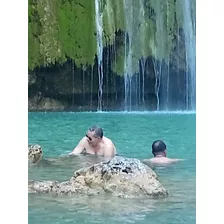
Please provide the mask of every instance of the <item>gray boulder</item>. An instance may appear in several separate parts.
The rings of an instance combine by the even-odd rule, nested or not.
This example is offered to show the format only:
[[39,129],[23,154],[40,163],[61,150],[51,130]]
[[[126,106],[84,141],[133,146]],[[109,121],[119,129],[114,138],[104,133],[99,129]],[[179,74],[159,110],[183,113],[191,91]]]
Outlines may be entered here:
[[37,144],[32,144],[34,145],[28,145],[28,162],[29,164],[38,163],[40,162],[43,156],[43,151],[41,146]]
[[75,194],[79,194],[92,195],[108,193],[115,196],[129,198],[149,197],[150,198],[158,197],[162,196],[163,197],[168,195],[168,191],[161,185],[155,172],[151,168],[144,164],[140,162],[140,160],[132,158],[126,158],[117,156],[105,162],[103,162],[84,168],[75,171],[71,179],[65,182],[51,181],[28,181],[28,191],[31,193],[52,193],[57,195],[64,194],[70,195]]

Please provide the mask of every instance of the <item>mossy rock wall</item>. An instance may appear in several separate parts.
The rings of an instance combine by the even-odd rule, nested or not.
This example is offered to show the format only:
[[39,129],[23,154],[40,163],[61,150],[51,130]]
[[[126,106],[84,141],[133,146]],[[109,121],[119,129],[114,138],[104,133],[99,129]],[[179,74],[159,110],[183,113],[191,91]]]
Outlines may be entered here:
[[[123,97],[124,93],[124,83],[125,65],[131,64],[131,74],[136,80],[142,71],[141,64],[143,60],[145,63],[145,84],[148,88],[144,89],[145,94],[153,95],[154,91],[155,75],[155,63],[165,64],[164,67],[169,66],[174,75],[183,74],[186,67],[184,36],[184,9],[182,0],[110,0],[100,0],[100,16],[102,16],[103,26],[103,59],[104,79],[103,92],[108,97],[112,94]],[[35,74],[36,82],[29,86],[29,96],[34,95],[41,92],[49,97],[61,95],[65,98],[73,94],[87,95],[98,94],[97,43],[97,39],[95,9],[95,0],[28,0],[28,68],[29,74]],[[192,17],[195,17],[195,0],[191,4],[191,9]]]

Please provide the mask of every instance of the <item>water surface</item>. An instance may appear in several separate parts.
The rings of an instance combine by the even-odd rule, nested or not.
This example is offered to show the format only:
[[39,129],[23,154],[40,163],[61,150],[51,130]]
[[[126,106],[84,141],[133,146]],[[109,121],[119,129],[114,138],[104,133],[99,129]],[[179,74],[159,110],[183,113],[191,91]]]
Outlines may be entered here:
[[69,197],[65,196],[56,197],[45,195],[29,194],[29,223],[35,224],[44,223],[42,224],[87,223],[154,223],[158,224],[167,223],[171,224],[178,223],[195,223],[196,217],[196,160],[195,155],[196,145],[195,114],[193,113],[137,113],[87,113],[29,113],[29,144],[38,143],[43,147],[44,153],[44,157],[52,161],[43,161],[40,165],[29,168],[29,180],[58,180],[63,181],[69,179],[75,170],[80,168],[100,161],[102,159],[86,156],[66,158],[67,153],[72,151],[78,142],[84,135],[88,127],[94,124],[102,126],[104,130],[104,134],[113,140],[119,154],[128,157],[143,159],[151,157],[151,145],[154,140],[161,139],[167,143],[169,157],[181,158],[186,159],[178,163],[164,167],[155,167],[154,170],[157,174],[160,181],[170,193],[169,197],[165,199],[150,200],[122,199],[109,196],[88,197],[80,196]]

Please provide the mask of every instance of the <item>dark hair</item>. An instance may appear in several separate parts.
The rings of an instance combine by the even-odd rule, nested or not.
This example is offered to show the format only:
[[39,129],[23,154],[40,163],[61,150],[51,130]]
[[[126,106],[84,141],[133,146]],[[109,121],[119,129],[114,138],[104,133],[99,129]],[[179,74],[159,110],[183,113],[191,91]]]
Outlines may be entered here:
[[152,147],[152,152],[153,154],[157,154],[161,152],[164,152],[166,149],[166,144],[161,140],[157,140],[153,142]]
[[103,136],[103,132],[102,128],[96,125],[94,125],[90,127],[89,130],[89,131],[94,132],[94,137],[98,137],[97,138],[99,137],[102,138]]

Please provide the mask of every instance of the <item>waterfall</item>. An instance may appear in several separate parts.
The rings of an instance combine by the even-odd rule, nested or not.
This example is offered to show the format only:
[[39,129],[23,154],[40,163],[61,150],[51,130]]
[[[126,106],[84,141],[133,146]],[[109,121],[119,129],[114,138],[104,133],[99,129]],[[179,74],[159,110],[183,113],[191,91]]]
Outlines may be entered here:
[[91,65],[91,71],[90,84],[91,82],[90,87],[90,108],[92,111],[93,105],[93,87],[94,77],[93,68]]
[[75,76],[74,67],[75,65],[73,61],[71,59],[71,67],[72,73],[71,71],[72,75],[72,107],[74,107],[74,102],[75,102],[74,98],[75,84]]
[[[139,111],[144,110],[196,110],[196,25],[195,20],[196,0],[92,0],[84,1],[67,1],[56,5],[56,1],[50,5],[46,5],[54,19],[54,23],[44,26],[43,32],[36,32],[35,27],[39,29],[43,22],[41,18],[36,16],[36,12],[40,13],[40,5],[32,4],[29,27],[33,29],[29,33],[29,45],[37,48],[29,58],[29,67],[33,72],[38,80],[29,84],[29,99],[41,91],[44,97],[56,98],[66,106],[76,109],[109,110]],[[42,56],[35,61],[37,55]],[[57,42],[53,41],[57,35]]]
[[[103,83],[105,90],[104,96],[105,98],[104,102],[107,107],[110,103],[111,91],[115,100],[113,103],[120,101],[122,103],[123,96],[123,110],[128,111],[147,109],[154,104],[156,110],[195,110],[196,93],[195,54],[195,1],[185,0],[166,0],[152,0],[148,1],[148,6],[145,5],[147,1],[143,0],[122,0],[123,5],[118,9],[123,11],[124,21],[122,48],[120,45],[116,46],[116,42],[112,43],[105,43],[106,49],[103,55],[103,32],[104,26],[115,35],[116,31],[116,14],[114,4],[118,4],[118,0],[116,3],[109,0],[103,1],[99,0],[95,0],[95,15],[97,46],[98,88],[98,111],[102,111],[103,91]],[[116,68],[116,63],[123,65],[123,71],[120,71],[123,81],[116,80],[117,74],[111,74],[110,67],[112,60]],[[118,57],[120,61],[116,61],[116,57]]]
[[[155,77],[155,82],[154,89],[157,103],[156,106],[156,110],[195,110],[196,100],[196,67],[195,60],[196,56],[195,47],[195,15],[193,11],[195,2],[194,0],[177,0],[174,5],[170,5],[171,1],[164,2],[163,0],[152,1],[156,16],[155,21],[156,26],[155,41],[153,52],[155,56],[152,61]],[[174,47],[170,41],[169,33],[171,28],[177,39],[176,42],[176,49],[174,52]],[[172,54],[177,57],[175,69],[170,64],[175,62],[171,60]],[[177,22],[175,29],[175,18]]]
[[155,59],[153,59],[153,65],[155,77],[155,93],[157,102],[156,109],[156,110],[160,110],[160,94],[159,96],[161,86],[162,78],[162,57],[165,53],[165,45],[167,36],[165,35],[164,24],[164,13],[161,12],[161,4],[160,0],[157,0],[156,3],[155,9],[156,13],[156,40],[154,52],[155,56]]
[[184,0],[182,6],[183,6],[184,22],[183,26],[185,37],[185,45],[186,65],[186,109],[189,110],[195,110],[196,108],[196,42],[195,25],[195,21],[194,14],[192,17],[192,4],[195,4],[195,2],[191,0]]
[[133,13],[132,0],[124,0],[125,20],[126,24],[125,43],[125,48],[124,67],[124,79],[125,97],[124,102],[125,110],[131,110],[131,92],[132,72],[132,35],[133,35],[132,31],[133,17]]
[[85,84],[86,86],[85,81],[85,71],[83,66],[82,68],[82,94],[83,92],[82,97],[82,101],[83,107],[85,104]]
[[[125,54],[124,57],[124,90],[125,94],[124,97],[124,107],[125,111],[131,111],[133,107],[138,110],[140,104],[145,105],[144,94],[144,74],[145,68],[144,70],[145,62],[143,58],[139,65],[137,58],[139,55],[143,54],[144,50],[144,39],[145,41],[144,24],[142,23],[144,20],[144,4],[142,0],[138,1],[134,0],[124,0],[124,5],[125,23],[126,29],[124,41]],[[140,79],[141,73],[142,75],[142,79]],[[141,81],[142,85],[139,85]]]
[[[140,30],[143,32],[139,35],[142,35],[143,40],[142,44],[143,46],[141,48],[141,52],[143,56],[140,60],[140,65],[141,67],[140,74],[142,74],[142,85],[141,87],[140,75],[139,78],[139,104],[142,100],[143,109],[145,106],[145,69],[146,61],[144,57],[144,45],[145,37],[146,33],[144,28]],[[142,0],[140,0],[140,15],[139,20],[140,22],[145,20],[144,15],[145,17],[145,13],[144,4]],[[142,94],[142,98],[141,96]]]
[[[122,0],[123,6],[118,9],[123,11],[124,15],[123,41],[121,49],[118,44],[118,50],[115,41],[109,49],[110,44],[106,43],[107,48],[104,54],[105,58],[103,60],[103,32],[104,26],[107,26],[107,30],[113,31],[115,36],[116,30],[116,19],[113,4],[118,4],[118,1],[112,1],[108,0],[104,1],[99,0],[95,0],[95,10],[97,41],[97,60],[99,82],[98,85],[98,110],[102,111],[103,85],[103,80],[105,84],[104,104],[110,105],[109,98],[113,88],[115,103],[118,99],[122,103],[121,97],[123,97],[123,108],[125,111],[140,110],[149,108],[149,104],[155,105],[155,110],[195,110],[196,104],[196,99],[195,42],[195,0],[166,0],[152,0],[148,1],[142,0]],[[123,65],[123,74],[119,74],[123,77],[123,81],[116,82],[116,76],[109,71],[112,59],[116,68],[116,57],[119,57],[118,66]],[[108,55],[115,51],[113,58]],[[153,25],[148,24],[153,21]],[[154,76],[154,80],[149,78]],[[147,1],[149,5],[146,7]]]
[[98,91],[98,111],[102,111],[102,107],[103,89],[103,40],[102,36],[103,32],[103,15],[101,12],[101,1],[99,0],[95,0],[95,20],[96,24],[97,44],[97,51],[98,69],[99,84]]

